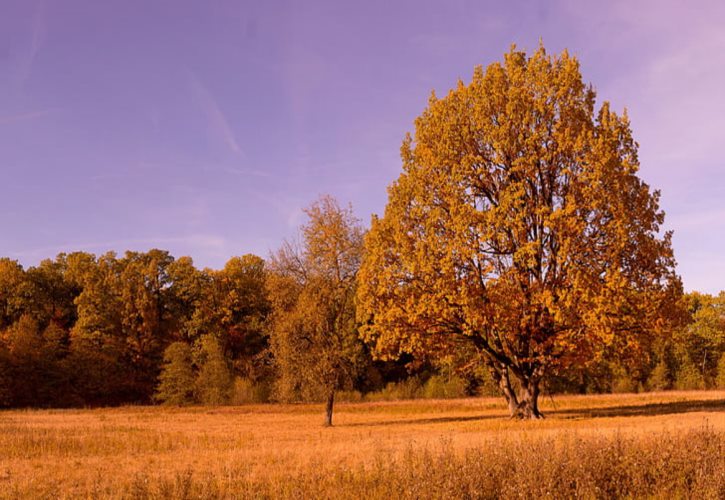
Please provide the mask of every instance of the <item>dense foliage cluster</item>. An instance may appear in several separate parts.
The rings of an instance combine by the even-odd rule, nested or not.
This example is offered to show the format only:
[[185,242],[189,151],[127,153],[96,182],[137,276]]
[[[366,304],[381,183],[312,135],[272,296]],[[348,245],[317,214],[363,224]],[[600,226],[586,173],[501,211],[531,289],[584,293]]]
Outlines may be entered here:
[[[97,405],[150,402],[155,394],[164,360],[172,371],[163,376],[157,397],[175,402],[206,401],[225,402],[227,397],[210,397],[209,385],[218,385],[225,375],[230,381],[233,374],[255,380],[265,377],[268,364],[264,357],[267,343],[264,325],[270,307],[264,291],[265,275],[264,260],[250,255],[232,258],[221,271],[196,269],[189,257],[175,259],[166,251],[152,250],[146,253],[128,252],[122,258],[110,253],[98,257],[82,252],[61,255],[24,271],[15,261],[0,259],[0,404],[17,406]],[[180,380],[195,380],[184,392],[172,387],[171,372]]]
[[[165,251],[127,252],[122,258],[110,253],[98,257],[82,252],[63,254],[27,269],[7,258],[0,259],[0,407],[49,407],[113,405],[131,403],[222,404],[319,397],[320,386],[370,391],[408,375],[403,362],[375,364],[357,336],[353,299],[356,273],[360,258],[362,231],[358,226],[350,236],[356,240],[339,280],[336,272],[330,276],[315,270],[311,259],[304,266],[305,278],[293,279],[294,265],[280,252],[272,260],[271,272],[263,258],[251,255],[231,258],[221,270],[197,269],[189,257],[175,258]],[[325,317],[317,316],[323,306],[340,308],[342,314],[329,319],[342,325],[340,343],[325,344],[328,331],[324,327]],[[299,332],[316,336],[314,344],[303,346]],[[333,377],[325,379],[325,368],[333,368]],[[302,325],[300,332],[283,325]],[[328,386],[317,384],[318,379],[328,380]]]

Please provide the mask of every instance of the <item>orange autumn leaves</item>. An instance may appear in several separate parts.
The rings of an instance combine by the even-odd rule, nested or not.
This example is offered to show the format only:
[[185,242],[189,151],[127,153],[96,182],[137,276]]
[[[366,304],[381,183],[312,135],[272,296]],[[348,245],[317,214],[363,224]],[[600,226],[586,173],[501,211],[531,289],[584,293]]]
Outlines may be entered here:
[[403,174],[389,189],[389,201],[383,216],[374,219],[366,241],[366,256],[360,274],[358,299],[365,324],[361,333],[383,356],[450,348],[450,341],[467,341],[482,353],[498,381],[513,376],[521,387],[515,405],[524,416],[535,414],[538,385],[546,370],[589,359],[604,349],[635,350],[662,326],[663,309],[680,290],[668,234],[659,235],[664,215],[658,207],[659,194],[637,177],[637,149],[626,115],[616,115],[606,102],[595,112],[595,91],[582,82],[578,61],[568,53],[550,57],[542,46],[531,57],[513,48],[500,63],[476,68],[471,84],[460,83],[443,98],[431,97],[427,108],[415,123],[415,134],[407,136],[402,146]]
[[350,208],[341,207],[331,196],[321,198],[307,209],[308,222],[301,227],[301,239],[298,243],[287,242],[271,259],[267,287],[272,307],[269,335],[270,345],[279,374],[278,388],[283,399],[290,398],[299,391],[308,397],[326,399],[327,407],[325,424],[331,425],[334,399],[336,391],[347,388],[364,363],[364,350],[358,336],[354,305],[357,273],[362,255],[363,229]]

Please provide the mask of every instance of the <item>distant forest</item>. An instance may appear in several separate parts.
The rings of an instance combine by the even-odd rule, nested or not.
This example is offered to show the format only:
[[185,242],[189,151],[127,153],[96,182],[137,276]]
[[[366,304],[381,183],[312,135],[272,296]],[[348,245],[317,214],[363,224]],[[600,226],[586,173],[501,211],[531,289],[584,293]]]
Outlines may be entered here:
[[[122,258],[110,253],[98,257],[82,252],[63,254],[26,270],[14,260],[0,258],[0,405],[7,407],[48,407],[144,404],[164,400],[155,397],[164,362],[164,353],[169,346],[187,345],[190,350],[189,368],[192,376],[189,398],[178,402],[220,403],[268,400],[272,398],[275,373],[266,327],[271,308],[265,289],[267,274],[264,259],[251,255],[231,258],[221,270],[197,269],[189,257],[174,258],[166,251],[153,249],[145,253],[127,252]],[[385,383],[408,376],[404,363],[372,363],[368,356],[369,366],[355,382],[355,388],[362,391],[379,390]]]
[[[262,258],[252,255],[231,258],[221,270],[197,269],[189,257],[174,258],[166,251],[154,249],[144,253],[128,252],[120,258],[111,252],[97,257],[84,251],[61,255],[26,269],[11,259],[0,259],[0,405],[4,407],[53,407],[146,404],[153,402],[231,404],[277,400],[320,399],[314,393],[280,391],[278,367],[270,348],[269,319],[274,309],[266,286],[273,272]],[[587,393],[725,387],[725,292],[717,296],[694,293],[684,295],[682,327],[625,361],[602,357],[581,367],[547,375],[544,385],[545,392]],[[355,373],[342,398],[452,397],[479,394],[496,394],[497,388],[479,365],[462,363],[465,351],[442,359],[416,359],[407,355],[396,361],[376,361],[362,343]],[[175,377],[188,392],[173,394]],[[171,382],[164,394],[164,379]]]

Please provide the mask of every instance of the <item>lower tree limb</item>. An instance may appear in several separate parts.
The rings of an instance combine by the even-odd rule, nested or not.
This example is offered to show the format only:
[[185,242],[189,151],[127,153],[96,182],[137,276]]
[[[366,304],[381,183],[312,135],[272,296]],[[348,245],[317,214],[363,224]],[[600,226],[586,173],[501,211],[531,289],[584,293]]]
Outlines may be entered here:
[[509,374],[509,371],[507,367],[503,365],[498,365],[494,363],[490,363],[489,366],[493,379],[498,385],[507,402],[510,414],[513,418],[518,410],[519,404],[515,391],[512,386]]

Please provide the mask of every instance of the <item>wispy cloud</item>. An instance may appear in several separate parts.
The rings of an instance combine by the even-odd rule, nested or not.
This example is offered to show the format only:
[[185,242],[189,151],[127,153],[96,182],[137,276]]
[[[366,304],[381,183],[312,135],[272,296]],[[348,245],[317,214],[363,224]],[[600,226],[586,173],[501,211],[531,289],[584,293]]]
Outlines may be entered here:
[[236,139],[232,129],[227,119],[210,90],[204,85],[196,74],[190,70],[188,71],[190,84],[197,100],[200,106],[207,117],[212,132],[224,142],[229,148],[233,152],[237,154],[244,154]]
[[22,62],[18,74],[18,81],[21,88],[31,76],[36,57],[44,43],[46,34],[46,7],[44,1],[40,1],[36,5],[33,19],[31,41],[27,56]]
[[221,167],[221,170],[226,173],[237,176],[243,176],[241,177],[251,176],[263,178],[277,178],[278,176],[270,172],[262,170],[252,168],[234,167]]
[[0,116],[0,125],[12,123],[22,121],[32,120],[37,118],[44,117],[59,110],[56,108],[49,108],[51,109],[38,110],[34,111],[22,112],[4,116]]

